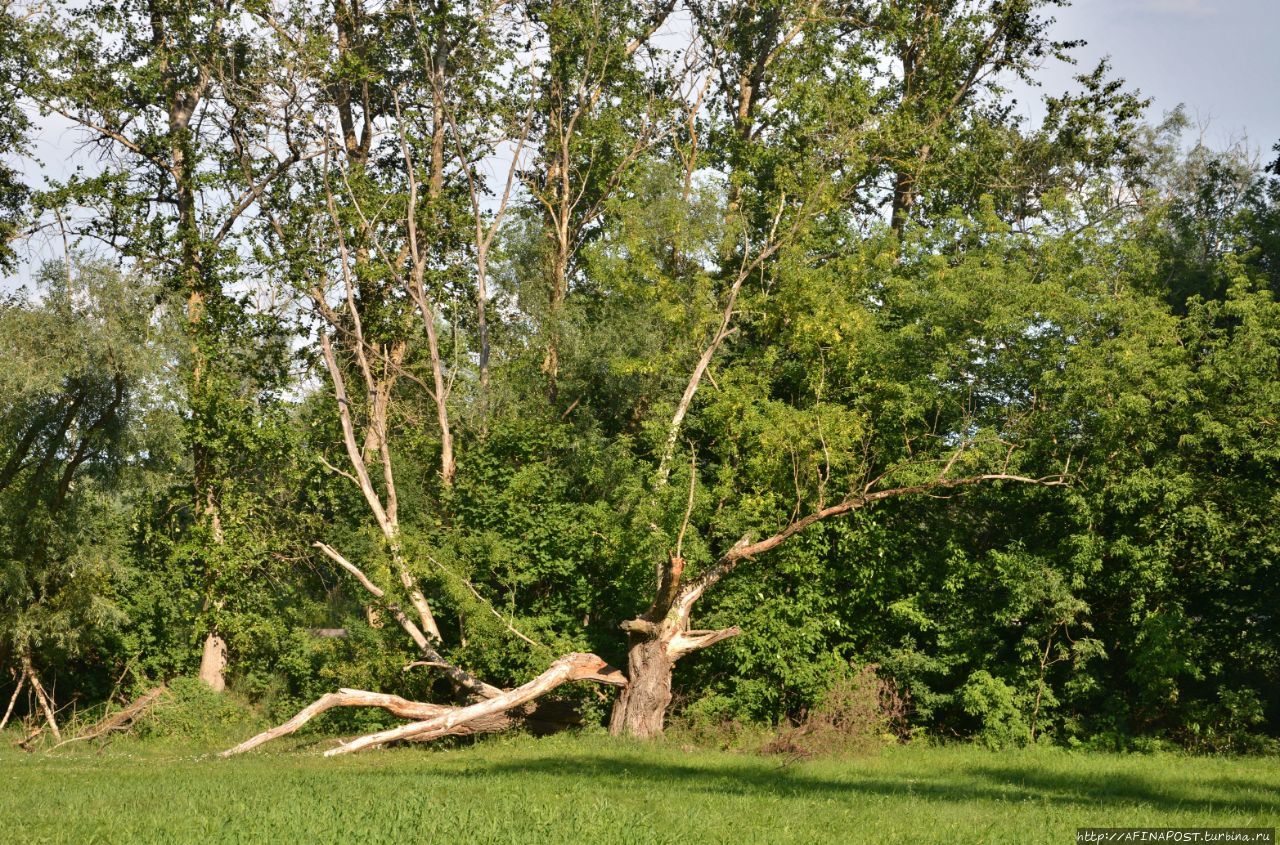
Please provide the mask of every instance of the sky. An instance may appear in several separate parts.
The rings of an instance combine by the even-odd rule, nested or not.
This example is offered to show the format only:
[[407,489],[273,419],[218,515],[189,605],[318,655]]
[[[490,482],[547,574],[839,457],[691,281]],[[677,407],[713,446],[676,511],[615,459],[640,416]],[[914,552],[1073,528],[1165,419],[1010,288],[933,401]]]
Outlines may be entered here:
[[1072,7],[1057,10],[1053,37],[1060,39],[1084,38],[1089,44],[1075,51],[1080,63],[1075,70],[1058,62],[1044,68],[1045,92],[1056,93],[1068,86],[1075,72],[1090,70],[1101,57],[1111,56],[1113,72],[1154,100],[1150,117],[1153,121],[1183,102],[1194,125],[1205,126],[1205,141],[1211,146],[1225,146],[1244,138],[1271,161],[1270,148],[1280,140],[1280,0],[1076,0]]

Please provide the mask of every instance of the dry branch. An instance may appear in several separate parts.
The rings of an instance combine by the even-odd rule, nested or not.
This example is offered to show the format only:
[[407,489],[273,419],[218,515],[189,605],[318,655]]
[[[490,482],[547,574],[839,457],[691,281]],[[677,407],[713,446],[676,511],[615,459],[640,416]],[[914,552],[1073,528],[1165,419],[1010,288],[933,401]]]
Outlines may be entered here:
[[[300,711],[288,721],[274,728],[263,732],[220,755],[225,758],[253,749],[267,742],[293,733],[318,715],[335,707],[378,707],[400,718],[423,720],[443,715],[455,709],[449,706],[413,701],[392,695],[344,688],[335,693],[326,694]],[[465,734],[501,730],[511,726],[511,720],[500,716],[491,720],[474,720],[465,726]],[[464,733],[461,726],[458,734]]]
[[96,739],[116,731],[127,729],[155,703],[167,690],[163,685],[148,691],[121,710],[105,717],[87,730],[75,736],[59,742],[54,748],[78,741]]
[[494,698],[464,707],[450,709],[448,713],[358,738],[326,752],[324,756],[336,756],[404,739],[426,740],[452,734],[460,727],[476,720],[503,713],[536,699],[566,682],[578,680],[591,680],[617,686],[626,686],[626,681],[619,671],[594,654],[574,653],[557,659],[548,670],[529,682]]
[[627,682],[620,672],[594,654],[573,653],[559,659],[547,670],[525,685],[471,705],[458,707],[411,701],[397,696],[349,689],[327,694],[300,711],[288,721],[223,752],[220,756],[229,757],[257,747],[269,741],[292,733],[320,714],[334,707],[379,707],[399,717],[419,720],[406,725],[358,738],[327,752],[325,756],[347,753],[397,740],[425,741],[448,735],[466,735],[504,730],[516,723],[510,713],[529,704],[564,683],[577,680],[590,680],[623,687]]

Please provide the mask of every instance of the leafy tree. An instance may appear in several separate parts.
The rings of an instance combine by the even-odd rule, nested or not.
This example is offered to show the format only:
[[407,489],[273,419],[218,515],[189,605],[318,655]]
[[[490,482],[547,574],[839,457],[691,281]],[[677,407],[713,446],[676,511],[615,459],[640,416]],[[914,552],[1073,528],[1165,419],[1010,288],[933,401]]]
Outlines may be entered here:
[[[0,616],[0,660],[13,670],[19,684],[30,682],[53,734],[58,735],[52,696],[39,679],[42,672],[58,673],[64,693],[102,697],[108,673],[118,670],[110,657],[112,640],[125,620],[121,590],[127,580],[127,520],[129,491],[149,469],[150,423],[163,431],[163,411],[150,405],[146,387],[163,362],[164,344],[152,323],[155,291],[101,263],[47,264],[40,275],[40,295],[15,296],[0,306],[0,339],[6,364],[0,403],[4,449],[0,463],[0,488],[4,517],[0,525],[0,580],[4,585]],[[70,667],[86,667],[90,671],[70,676]]]

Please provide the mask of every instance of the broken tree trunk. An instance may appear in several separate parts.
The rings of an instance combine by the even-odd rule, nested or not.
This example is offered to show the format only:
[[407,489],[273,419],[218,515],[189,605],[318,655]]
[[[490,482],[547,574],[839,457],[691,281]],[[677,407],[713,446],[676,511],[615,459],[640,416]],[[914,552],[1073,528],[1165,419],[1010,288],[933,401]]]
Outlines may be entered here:
[[406,725],[357,738],[325,753],[325,757],[348,753],[400,740],[425,741],[442,737],[464,735],[506,729],[515,723],[508,713],[529,704],[564,683],[579,680],[588,680],[625,687],[626,681],[619,671],[594,654],[573,653],[560,658],[541,674],[526,684],[467,706],[449,706],[410,701],[396,696],[346,689],[323,696],[286,722],[222,753],[223,758],[238,754],[295,731],[320,713],[337,706],[364,706],[379,707],[398,716],[417,720]]
[[647,739],[661,735],[664,728],[665,713],[672,699],[671,689],[674,660],[668,655],[666,646],[661,637],[644,632],[632,631],[629,636],[628,669],[632,681],[615,702],[610,721],[611,734]]
[[205,638],[199,672],[199,680],[215,692],[220,693],[225,690],[225,669],[227,665],[227,651],[225,641],[215,633],[210,632]]
[[[671,689],[673,668],[676,662],[684,656],[740,633],[738,626],[716,630],[692,630],[688,628],[690,614],[696,597],[687,601],[682,590],[670,601],[657,604],[639,618],[625,622],[621,626],[629,633],[628,668],[629,683],[616,700],[611,714],[610,727],[611,734],[644,739],[660,736],[664,729],[666,712],[672,697]],[[675,567],[677,577],[684,564],[681,560]]]

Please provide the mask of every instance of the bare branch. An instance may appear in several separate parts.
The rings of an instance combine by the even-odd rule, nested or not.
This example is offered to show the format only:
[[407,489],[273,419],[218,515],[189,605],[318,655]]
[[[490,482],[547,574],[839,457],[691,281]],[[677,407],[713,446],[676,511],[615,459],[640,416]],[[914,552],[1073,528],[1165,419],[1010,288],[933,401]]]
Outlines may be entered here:
[[737,626],[732,626],[724,629],[714,630],[689,630],[675,635],[669,642],[667,646],[667,652],[671,659],[676,660],[694,651],[701,650],[721,641],[741,634],[741,629]]
[[478,679],[461,669],[447,662],[431,645],[422,631],[395,604],[385,601],[385,592],[375,584],[357,567],[330,546],[318,541],[312,544],[349,572],[375,597],[382,600],[395,619],[414,641],[422,655],[429,661],[444,667],[446,676],[460,687],[479,697],[487,699],[501,694],[501,690]]
[[428,739],[449,734],[456,728],[481,718],[504,712],[537,698],[564,683],[576,680],[591,680],[615,686],[626,686],[626,680],[619,671],[594,654],[574,653],[558,659],[550,668],[526,684],[482,702],[452,710],[447,714],[364,736],[325,752],[326,757],[345,754],[403,739]]
[[925,483],[872,492],[865,492],[837,504],[819,510],[789,524],[785,528],[769,537],[756,542],[739,542],[710,567],[683,588],[677,601],[682,613],[702,596],[705,590],[717,582],[740,562],[770,551],[810,526],[827,519],[845,515],[871,504],[891,498],[920,494],[996,481],[1005,481],[1042,486],[1065,486],[1065,477],[1059,475],[1036,478],[1003,473],[990,473],[960,478],[938,477]]

